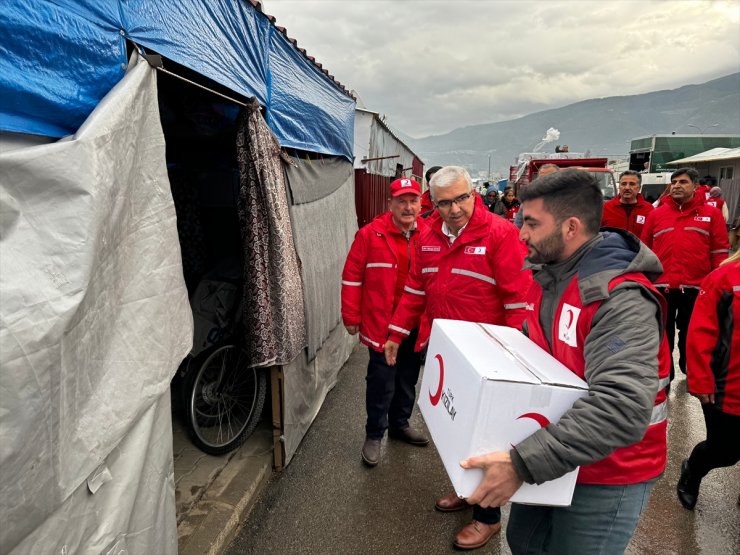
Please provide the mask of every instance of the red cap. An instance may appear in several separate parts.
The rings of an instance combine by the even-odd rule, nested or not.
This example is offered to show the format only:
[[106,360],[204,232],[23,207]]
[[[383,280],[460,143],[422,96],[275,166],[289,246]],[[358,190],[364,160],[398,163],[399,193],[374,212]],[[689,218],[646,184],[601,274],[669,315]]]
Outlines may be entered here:
[[422,196],[421,187],[419,183],[412,179],[406,178],[401,178],[393,181],[390,185],[390,193],[391,197],[395,197],[406,194],[413,194],[418,196]]

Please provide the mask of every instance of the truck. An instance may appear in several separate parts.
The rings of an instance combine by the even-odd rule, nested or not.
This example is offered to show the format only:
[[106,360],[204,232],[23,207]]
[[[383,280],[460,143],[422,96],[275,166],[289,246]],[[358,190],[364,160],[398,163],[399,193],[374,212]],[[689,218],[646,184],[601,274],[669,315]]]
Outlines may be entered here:
[[689,134],[657,134],[634,138],[630,141],[629,162],[629,169],[642,173],[642,196],[649,202],[653,202],[662,194],[670,180],[671,173],[677,169],[674,165],[667,165],[671,162],[719,147],[730,148],[740,147],[740,135],[721,134],[717,135]]
[[553,164],[561,168],[578,168],[586,171],[597,177],[605,201],[612,199],[617,195],[617,187],[613,173],[608,167],[608,159],[604,157],[588,157],[582,153],[568,152],[546,153],[537,152],[535,153],[523,153],[518,156],[517,164],[510,167],[509,186],[513,185],[517,197],[521,188],[526,187],[529,182],[536,178],[541,167],[546,164]]

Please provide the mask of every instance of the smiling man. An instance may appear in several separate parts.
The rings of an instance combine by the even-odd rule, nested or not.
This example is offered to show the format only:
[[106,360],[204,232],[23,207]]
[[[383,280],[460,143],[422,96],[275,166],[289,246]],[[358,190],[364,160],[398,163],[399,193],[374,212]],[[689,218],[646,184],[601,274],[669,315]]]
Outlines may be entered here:
[[661,331],[662,297],[645,275],[656,276],[662,271],[658,258],[633,236],[620,230],[599,232],[603,197],[595,177],[581,170],[569,169],[535,180],[521,195],[525,223],[520,233],[528,248],[527,260],[535,272],[523,331],[536,343],[587,382],[590,394],[578,400],[556,424],[548,424],[507,452],[495,452],[461,461],[462,467],[484,469],[484,479],[468,501],[485,506],[499,506],[507,502],[524,482],[540,484],[557,478],[581,466],[570,507],[512,505],[506,537],[514,555],[538,553],[559,554],[588,553],[623,554],[658,476],[664,471],[666,460],[666,395],[664,390],[669,372],[668,350]]
[[[524,298],[531,284],[531,272],[522,270],[525,251],[524,246],[517,236],[518,230],[511,223],[488,211],[480,196],[474,193],[469,173],[463,167],[447,166],[435,173],[430,183],[431,198],[437,210],[427,219],[428,228],[421,233],[416,262],[405,288],[404,294],[389,326],[389,339],[385,347],[387,363],[392,364],[396,361],[399,346],[418,324],[425,310],[429,319],[442,318],[512,326],[520,329],[525,313]],[[500,531],[500,508],[473,507],[473,520],[456,535],[454,545],[460,549],[474,549],[485,545],[493,535]],[[436,501],[435,508],[443,513],[467,509],[469,504],[452,493]]]
[[[642,238],[646,245],[653,250],[663,264],[664,272],[654,284],[666,298],[668,305],[666,329],[670,351],[673,352],[675,328],[678,328],[679,369],[686,374],[686,339],[690,319],[702,280],[729,255],[729,243],[723,214],[715,207],[706,205],[701,195],[696,195],[695,190],[699,180],[697,171],[692,168],[682,168],[672,173],[669,194],[664,198],[664,202],[648,216]],[[672,367],[671,378],[675,374]]]
[[342,319],[349,334],[359,334],[360,341],[369,347],[369,356],[366,381],[366,407],[367,415],[365,440],[361,453],[363,462],[370,467],[377,465],[380,459],[382,439],[387,429],[390,435],[413,445],[422,446],[428,444],[428,439],[420,432],[410,427],[409,422],[415,399],[415,387],[421,366],[421,352],[425,347],[430,333],[427,319],[421,316],[402,343],[398,358],[392,365],[386,364],[383,348],[387,335],[387,327],[394,310],[400,300],[415,254],[420,232],[426,227],[424,221],[418,218],[421,208],[421,187],[413,179],[397,179],[390,184],[389,211],[379,216],[358,231],[347,257],[342,276]]
[[619,177],[619,193],[617,197],[604,204],[601,227],[621,228],[641,238],[642,233],[648,214],[653,211],[654,207],[644,199],[640,193],[641,185],[641,173],[632,170],[628,170],[621,173]]

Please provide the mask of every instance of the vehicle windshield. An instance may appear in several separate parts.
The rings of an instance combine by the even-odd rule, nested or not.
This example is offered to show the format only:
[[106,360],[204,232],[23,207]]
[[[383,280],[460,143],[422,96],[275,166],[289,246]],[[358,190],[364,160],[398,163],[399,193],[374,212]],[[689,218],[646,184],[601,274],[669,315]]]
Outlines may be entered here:
[[659,184],[646,184],[642,186],[641,191],[643,196],[646,201],[652,203],[658,199],[665,189],[667,187],[661,183]]
[[596,178],[602,191],[604,202],[614,198],[616,194],[616,188],[613,176],[611,172],[589,172]]

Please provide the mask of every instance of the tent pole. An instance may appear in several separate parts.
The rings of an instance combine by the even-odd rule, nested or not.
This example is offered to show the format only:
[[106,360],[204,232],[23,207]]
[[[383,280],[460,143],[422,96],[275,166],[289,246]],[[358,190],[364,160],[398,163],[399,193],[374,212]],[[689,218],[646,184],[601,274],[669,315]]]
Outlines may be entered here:
[[148,62],[150,66],[164,73],[214,94],[229,101],[246,108],[247,104],[241,101],[218,92],[196,82],[181,76],[164,68],[162,56],[157,54],[146,54],[144,50],[139,45],[134,43],[142,57]]

